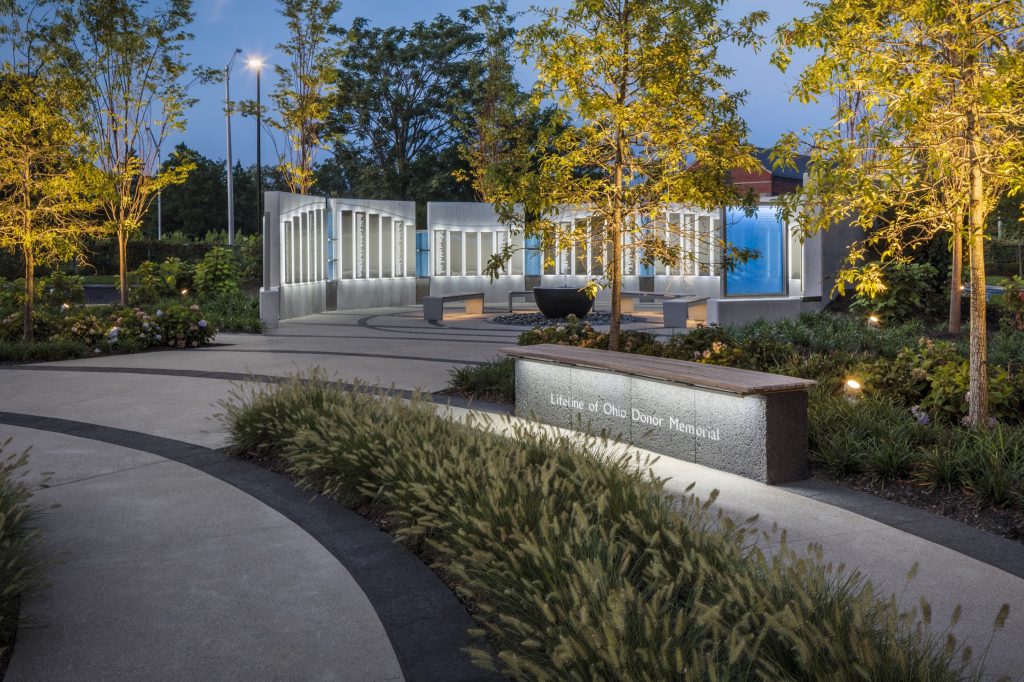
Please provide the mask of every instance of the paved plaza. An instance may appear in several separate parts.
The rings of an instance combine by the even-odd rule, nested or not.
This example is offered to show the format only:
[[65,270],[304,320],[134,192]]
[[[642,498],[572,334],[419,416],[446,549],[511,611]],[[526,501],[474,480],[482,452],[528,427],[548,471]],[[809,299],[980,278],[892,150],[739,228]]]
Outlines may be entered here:
[[[470,618],[447,588],[410,553],[346,509],[293,487],[286,479],[218,452],[227,438],[214,414],[237,380],[282,376],[316,365],[345,383],[357,380],[407,390],[444,391],[451,368],[491,360],[524,329],[490,323],[485,316],[456,315],[440,324],[425,323],[418,307],[324,313],[290,321],[263,335],[219,335],[213,347],[177,352],[157,352],[1,368],[0,439],[12,437],[7,453],[31,447],[30,475],[41,534],[37,551],[46,564],[49,586],[24,601],[22,627],[8,674],[11,681],[50,679],[224,679],[459,680],[490,679],[468,661]],[[955,631],[980,652],[990,642],[992,622],[1002,602],[1012,604],[1006,628],[993,636],[989,657],[991,673],[1019,675],[1024,663],[1024,547],[921,512],[814,481],[776,487],[661,456],[654,469],[679,493],[693,483],[699,497],[719,489],[718,507],[738,520],[758,513],[761,527],[785,529],[792,548],[819,545],[826,560],[859,570],[879,588],[910,608],[923,596],[931,602],[936,634],[941,636],[957,602],[964,613]],[[483,406],[500,429],[509,416],[496,406]],[[921,571],[909,585],[905,578],[916,562]]]

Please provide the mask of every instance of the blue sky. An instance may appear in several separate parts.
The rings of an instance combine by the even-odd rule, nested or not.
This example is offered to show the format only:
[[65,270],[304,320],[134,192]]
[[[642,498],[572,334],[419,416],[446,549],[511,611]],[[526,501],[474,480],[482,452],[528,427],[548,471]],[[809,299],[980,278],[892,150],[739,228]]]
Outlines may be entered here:
[[[195,38],[191,51],[193,63],[222,69],[236,47],[242,50],[231,76],[232,99],[252,99],[255,95],[255,77],[244,65],[244,57],[257,54],[272,64],[278,57],[274,46],[286,38],[286,28],[275,0],[195,0],[196,19],[192,27]],[[758,54],[730,46],[722,50],[722,60],[738,70],[731,87],[750,91],[743,113],[751,129],[751,142],[765,146],[771,145],[782,132],[810,125],[827,126],[830,109],[827,103],[807,106],[788,101],[789,92],[798,72],[796,68],[808,60],[798,58],[788,74],[782,74],[768,63],[770,48]],[[475,4],[474,0],[344,0],[338,23],[347,27],[356,16],[365,17],[377,25],[407,25],[419,20],[428,20],[439,13],[453,14],[461,8]],[[225,158],[225,122],[223,112],[223,84],[195,88],[194,93],[200,100],[190,112],[187,132],[170,143],[182,141],[213,159]],[[766,9],[772,16],[765,33],[773,32],[775,26],[805,12],[802,0],[732,0],[725,11],[726,16],[737,17],[754,10]],[[234,158],[247,165],[255,160],[255,122],[235,115],[232,121]],[[511,10],[526,10],[532,5],[548,6],[555,3],[538,0],[508,0]],[[265,96],[273,86],[273,73],[265,69],[261,84]],[[266,137],[263,142],[263,163],[273,162],[273,147]],[[531,72],[526,66],[520,70],[520,79],[528,86]]]

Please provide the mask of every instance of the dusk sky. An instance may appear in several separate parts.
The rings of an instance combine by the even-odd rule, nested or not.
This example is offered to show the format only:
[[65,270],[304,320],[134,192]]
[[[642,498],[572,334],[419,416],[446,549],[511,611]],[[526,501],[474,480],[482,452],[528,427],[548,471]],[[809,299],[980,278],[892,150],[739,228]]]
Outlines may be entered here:
[[[195,0],[196,18],[192,30],[196,37],[191,49],[193,63],[222,69],[236,47],[242,50],[232,73],[231,84],[232,99],[252,99],[255,95],[255,75],[243,65],[249,55],[261,56],[270,64],[280,57],[273,46],[285,40],[287,29],[276,0]],[[809,106],[789,101],[789,90],[804,59],[796,61],[788,74],[782,74],[769,64],[770,46],[759,54],[729,46],[723,50],[722,60],[738,70],[732,87],[750,91],[743,113],[750,127],[752,143],[770,146],[783,131],[810,126],[827,126],[830,102]],[[440,13],[452,15],[462,8],[476,4],[473,0],[344,0],[337,22],[346,28],[356,16],[366,17],[376,25],[408,25],[419,20],[428,20]],[[170,140],[172,145],[181,140],[210,158],[223,159],[226,153],[223,84],[195,88],[199,102],[189,113],[188,129],[184,136]],[[778,24],[805,13],[802,0],[733,0],[727,5],[726,16],[737,17],[754,10],[765,9],[772,15],[764,33],[770,35]],[[245,165],[255,161],[255,121],[235,115],[232,120],[233,156]],[[508,0],[511,10],[526,10],[532,5],[549,6],[554,3],[541,0]],[[275,83],[272,71],[265,68],[261,81],[264,99]],[[263,164],[274,163],[273,148],[269,139],[263,138]],[[522,66],[518,75],[525,86],[532,85],[532,71]],[[521,22],[531,22],[528,14]]]

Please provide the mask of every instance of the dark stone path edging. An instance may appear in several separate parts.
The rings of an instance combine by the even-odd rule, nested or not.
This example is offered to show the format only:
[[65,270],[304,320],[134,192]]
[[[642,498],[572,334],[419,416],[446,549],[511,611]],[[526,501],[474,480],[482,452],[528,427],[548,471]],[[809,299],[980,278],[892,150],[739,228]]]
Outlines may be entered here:
[[445,584],[411,552],[351,510],[327,498],[300,489],[283,476],[209,448],[149,434],[77,421],[10,412],[0,412],[0,423],[108,443],[153,454],[189,466],[233,486],[271,507],[303,529],[344,565],[371,602],[386,631],[407,681],[470,682],[505,679],[475,666],[465,648],[487,646],[480,640],[469,637],[468,630],[477,626]]

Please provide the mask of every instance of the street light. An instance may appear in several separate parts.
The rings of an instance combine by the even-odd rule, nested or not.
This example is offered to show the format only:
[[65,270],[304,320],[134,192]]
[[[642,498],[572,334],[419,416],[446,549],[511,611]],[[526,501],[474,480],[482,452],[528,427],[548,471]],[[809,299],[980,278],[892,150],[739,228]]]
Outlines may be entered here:
[[226,123],[227,144],[226,171],[227,195],[227,238],[229,246],[234,244],[234,234],[235,230],[234,219],[232,149],[231,126],[231,120],[230,77],[231,69],[237,55],[241,53],[241,49],[236,48],[225,69]]
[[248,67],[255,70],[256,74],[256,101],[257,105],[256,114],[256,170],[257,216],[256,229],[262,233],[262,188],[261,165],[261,149],[260,145],[261,137],[261,109],[260,86],[260,75],[263,64],[263,59],[256,57],[251,57],[247,63]]

